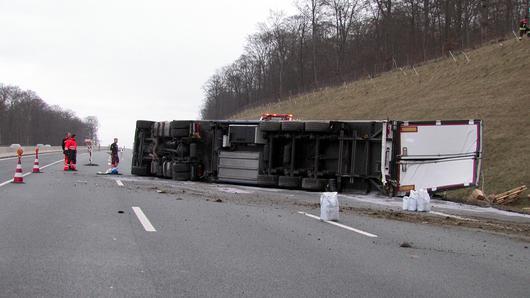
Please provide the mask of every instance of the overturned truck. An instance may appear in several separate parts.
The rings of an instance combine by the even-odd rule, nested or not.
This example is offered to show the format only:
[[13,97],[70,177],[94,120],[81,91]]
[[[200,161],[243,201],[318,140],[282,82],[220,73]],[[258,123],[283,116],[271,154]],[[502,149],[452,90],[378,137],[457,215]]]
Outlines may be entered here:
[[136,127],[131,171],[133,175],[162,177],[177,180],[203,181],[318,191],[335,190],[344,192],[377,190],[388,195],[402,194],[414,189],[426,189],[432,192],[478,185],[482,152],[482,120],[424,121],[241,121],[234,120],[220,121],[172,121],[158,122],[138,120]]

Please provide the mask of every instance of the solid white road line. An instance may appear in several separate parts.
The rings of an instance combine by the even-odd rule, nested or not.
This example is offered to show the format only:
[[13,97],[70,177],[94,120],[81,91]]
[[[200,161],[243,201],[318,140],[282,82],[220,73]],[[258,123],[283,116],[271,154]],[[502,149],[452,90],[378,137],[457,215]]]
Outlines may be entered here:
[[[62,159],[57,161],[56,161],[47,165],[40,167],[40,169],[43,169],[56,164],[63,161]],[[13,180],[14,179],[10,179],[10,180],[0,183],[0,187],[2,187],[12,182]],[[28,172],[26,173],[25,173],[21,176],[25,177],[32,174],[32,172]]]
[[123,187],[124,185],[122,181],[120,180],[116,180],[117,185]]
[[146,232],[156,232],[156,229],[154,228],[149,220],[143,212],[140,207],[132,207],[133,210],[138,218],[140,222],[143,226]]
[[454,215],[443,213],[442,212],[430,211],[429,213],[445,217],[449,217],[462,220],[471,221],[477,221],[477,220],[469,218],[466,218]]
[[304,212],[298,211],[298,213],[315,219],[320,220],[329,224],[331,224],[345,229],[351,231],[370,237],[374,238],[378,237],[377,235],[373,234],[357,229],[351,227],[335,222],[331,221],[321,220],[320,217],[310,214]]

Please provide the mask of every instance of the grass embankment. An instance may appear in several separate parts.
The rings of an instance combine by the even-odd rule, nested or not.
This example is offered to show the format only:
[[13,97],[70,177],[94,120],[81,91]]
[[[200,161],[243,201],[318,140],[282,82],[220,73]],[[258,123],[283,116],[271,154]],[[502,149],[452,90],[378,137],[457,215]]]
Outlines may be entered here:
[[[389,72],[371,80],[367,79],[294,97],[279,103],[246,110],[232,117],[242,119],[256,119],[262,112],[292,113],[299,119],[394,119],[405,120],[466,119],[484,119],[484,160],[483,165],[484,189],[487,194],[499,193],[524,184],[530,187],[530,40],[521,41],[509,40],[501,44],[495,43],[472,51],[466,52],[470,59],[469,64],[463,55],[458,55],[456,64],[452,58],[436,60],[417,67],[418,76],[412,69],[405,69],[406,75],[400,70]],[[520,200],[519,205],[529,205],[528,199]]]

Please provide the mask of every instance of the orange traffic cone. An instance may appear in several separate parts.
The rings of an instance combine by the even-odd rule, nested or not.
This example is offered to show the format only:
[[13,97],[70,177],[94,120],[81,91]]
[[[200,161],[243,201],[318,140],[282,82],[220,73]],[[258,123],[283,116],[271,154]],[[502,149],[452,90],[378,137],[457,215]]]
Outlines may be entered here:
[[14,176],[13,183],[24,183],[23,179],[21,162],[21,158],[19,155],[15,174]]
[[39,165],[38,153],[39,151],[38,146],[36,149],[36,157],[34,162],[33,171],[31,172],[36,173],[41,173]]

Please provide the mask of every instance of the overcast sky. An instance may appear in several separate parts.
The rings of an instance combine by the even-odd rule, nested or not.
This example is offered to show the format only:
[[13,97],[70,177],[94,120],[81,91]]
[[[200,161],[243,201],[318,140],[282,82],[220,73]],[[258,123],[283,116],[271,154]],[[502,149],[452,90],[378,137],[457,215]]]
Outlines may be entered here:
[[0,0],[0,82],[35,91],[48,103],[72,110],[80,117],[96,115],[100,122],[100,137],[104,144],[109,144],[115,135],[123,145],[132,146],[134,127],[136,119],[157,120],[198,119],[203,97],[202,86],[215,70],[235,60],[242,52],[247,36],[256,31],[258,23],[266,20],[272,10],[282,10],[289,14],[294,13],[295,8],[291,0],[207,0],[200,1],[158,0],[108,0],[104,1],[52,0]]

